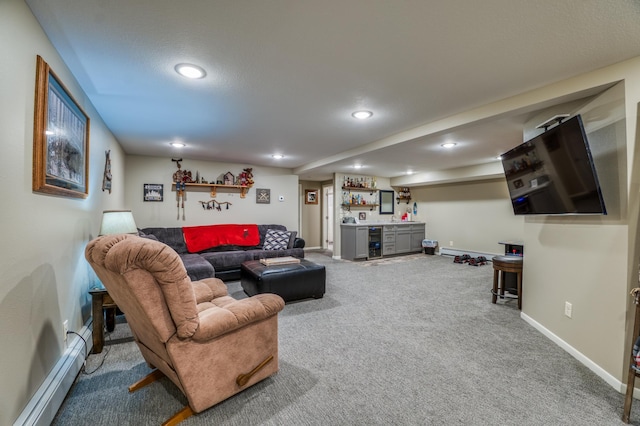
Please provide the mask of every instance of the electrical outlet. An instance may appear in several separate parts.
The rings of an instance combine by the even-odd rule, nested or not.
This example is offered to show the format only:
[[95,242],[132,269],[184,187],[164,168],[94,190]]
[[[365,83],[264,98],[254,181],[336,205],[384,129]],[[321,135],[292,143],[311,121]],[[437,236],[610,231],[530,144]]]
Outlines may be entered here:
[[63,323],[63,339],[65,343],[67,342],[68,326],[68,320],[65,320]]
[[566,317],[571,318],[572,316],[572,304],[568,302],[565,302],[565,316],[568,316]]
[[449,246],[453,246],[454,245],[453,241],[449,241]]

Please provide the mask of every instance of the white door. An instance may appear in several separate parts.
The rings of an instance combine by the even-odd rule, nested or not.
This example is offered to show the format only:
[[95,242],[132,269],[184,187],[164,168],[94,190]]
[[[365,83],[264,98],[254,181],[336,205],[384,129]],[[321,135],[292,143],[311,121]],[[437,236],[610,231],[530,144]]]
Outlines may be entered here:
[[323,228],[322,232],[323,236],[323,249],[329,250],[333,251],[333,236],[334,234],[333,229],[334,225],[333,220],[333,214],[334,204],[333,189],[333,185],[325,185],[323,188],[324,199],[323,208]]

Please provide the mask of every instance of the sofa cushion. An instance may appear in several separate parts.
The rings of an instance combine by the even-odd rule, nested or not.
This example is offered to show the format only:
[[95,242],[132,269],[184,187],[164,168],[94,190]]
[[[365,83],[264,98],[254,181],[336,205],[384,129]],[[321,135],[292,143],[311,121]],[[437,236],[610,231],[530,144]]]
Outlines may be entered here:
[[161,242],[173,248],[177,253],[181,254],[188,253],[183,235],[182,228],[178,227],[150,227],[139,230],[146,234],[152,234]]
[[209,252],[198,254],[212,265],[216,271],[221,271],[231,269],[240,269],[240,266],[244,261],[253,260],[253,255],[252,250],[237,250],[239,251],[216,252]]
[[215,276],[215,270],[211,263],[198,254],[193,254],[187,253],[180,255],[180,257],[191,280],[196,281]]
[[271,229],[269,229],[266,234],[263,249],[266,250],[284,250],[288,248],[290,243],[291,236],[291,232]]
[[283,231],[287,231],[287,229],[284,225],[270,224],[259,224],[258,227],[260,238],[260,242],[258,246],[261,249],[264,245],[265,240],[267,231],[270,229]]

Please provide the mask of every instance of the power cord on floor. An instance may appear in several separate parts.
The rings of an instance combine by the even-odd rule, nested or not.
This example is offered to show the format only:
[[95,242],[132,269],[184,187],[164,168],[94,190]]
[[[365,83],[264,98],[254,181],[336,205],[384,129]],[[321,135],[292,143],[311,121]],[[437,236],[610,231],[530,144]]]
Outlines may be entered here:
[[[84,343],[84,358],[83,365],[81,369],[82,374],[89,375],[93,374],[101,368],[105,362],[106,358],[110,351],[110,348],[105,346],[104,349],[104,355],[100,363],[96,368],[91,371],[86,371],[86,365],[89,354],[88,351],[88,345],[86,340],[83,336],[78,333],[74,331],[67,331],[67,335],[70,334],[74,334],[81,338]],[[110,333],[105,333],[107,338],[111,341]]]

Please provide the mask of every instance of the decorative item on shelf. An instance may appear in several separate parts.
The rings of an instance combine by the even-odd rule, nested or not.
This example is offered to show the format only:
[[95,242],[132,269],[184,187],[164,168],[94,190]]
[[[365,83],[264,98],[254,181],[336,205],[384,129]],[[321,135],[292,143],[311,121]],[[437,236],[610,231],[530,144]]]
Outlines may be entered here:
[[239,185],[243,186],[252,187],[254,183],[252,171],[252,168],[245,168],[239,175]]
[[343,182],[343,188],[354,188],[373,189],[377,188],[376,177],[358,177],[354,178],[345,175]]
[[223,179],[224,185],[234,185],[235,181],[235,177],[234,176],[231,172],[226,172],[228,173],[224,174]]
[[405,201],[408,205],[411,200],[411,195],[410,188],[408,187],[402,187],[398,193],[398,197],[396,198],[397,202],[399,205],[401,201]]
[[110,149],[104,152],[106,157],[105,161],[105,165],[103,178],[102,191],[108,190],[109,194],[111,193],[112,181],[111,166],[110,153]]
[[178,169],[173,175],[173,182],[188,183],[194,183],[191,171],[183,170],[182,171],[181,166],[182,158],[177,159],[172,157],[171,161],[176,162]]
[[222,210],[221,206],[226,204],[226,207],[227,211],[232,204],[233,203],[227,202],[218,202],[217,200],[213,199],[212,200],[206,201],[199,201],[201,204],[204,210],[211,210],[216,209],[214,210],[220,211]]

